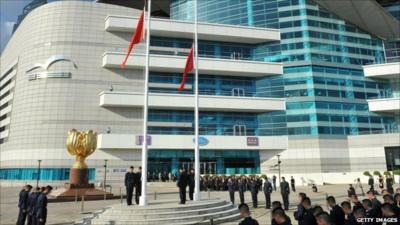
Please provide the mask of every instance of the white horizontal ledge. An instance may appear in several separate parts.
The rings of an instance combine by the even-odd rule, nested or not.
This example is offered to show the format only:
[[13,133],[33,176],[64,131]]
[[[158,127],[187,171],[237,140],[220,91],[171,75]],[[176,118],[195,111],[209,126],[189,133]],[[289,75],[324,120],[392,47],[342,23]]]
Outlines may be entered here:
[[[220,111],[243,112],[267,112],[272,111],[285,110],[285,98],[279,98],[249,97],[229,96],[201,95],[199,97],[199,108],[204,111]],[[194,107],[194,95],[186,94],[151,93],[149,93],[149,107],[155,109],[169,109],[192,110]],[[126,92],[104,91],[100,93],[100,106],[105,107],[143,107],[143,94],[135,92]]]
[[[255,77],[261,77],[271,75],[283,74],[283,67],[281,63],[255,61],[237,60],[228,59],[206,58],[199,57],[199,73],[202,74],[221,75],[230,76]],[[163,55],[151,54],[149,64],[151,71],[158,72],[183,72],[186,61],[186,56],[179,56]],[[120,65],[124,58],[125,54],[120,52],[105,52],[103,55],[103,67],[108,68],[120,68]],[[126,64],[126,69],[143,69],[145,64],[145,55],[140,53],[131,54]]]
[[[260,43],[280,40],[280,33],[279,29],[275,29],[254,27],[241,26],[217,24],[205,23],[198,23],[198,35],[199,39],[204,40],[232,42],[255,44]],[[152,18],[151,21],[151,35],[158,36],[178,38],[186,38],[193,39],[194,26],[193,22],[172,20],[168,19]],[[105,30],[110,32],[114,31],[119,32],[133,32],[136,26],[139,17],[135,17],[112,15],[108,15],[105,20]]]
[[373,78],[390,79],[399,79],[400,77],[400,62],[394,62],[396,63],[392,63],[376,64],[363,66],[364,72],[365,77]]
[[[248,136],[200,136],[208,141],[203,145],[199,147],[202,149],[225,150],[280,150],[287,149],[288,145],[288,136],[257,136],[258,142],[258,146],[255,146],[248,143]],[[141,149],[141,145],[137,141],[139,134],[109,134],[99,134],[97,144],[98,149],[106,150],[129,149]],[[194,148],[193,135],[149,135],[151,139],[151,144],[147,147],[150,149],[168,149],[179,150],[192,149]]]
[[368,101],[369,111],[374,112],[378,112],[395,113],[399,113],[400,111],[400,97],[394,97],[396,98],[392,98],[374,99],[370,99],[366,101]]

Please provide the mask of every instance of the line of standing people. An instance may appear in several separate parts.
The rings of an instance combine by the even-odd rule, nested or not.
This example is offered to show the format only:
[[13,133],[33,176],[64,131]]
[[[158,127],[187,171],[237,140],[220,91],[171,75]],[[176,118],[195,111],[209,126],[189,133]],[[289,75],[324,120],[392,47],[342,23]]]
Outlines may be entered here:
[[181,167],[179,170],[178,178],[177,182],[177,186],[179,189],[179,194],[180,200],[179,204],[185,204],[186,202],[186,189],[188,185],[189,187],[189,199],[192,200],[193,200],[194,191],[195,187],[195,182],[194,171],[193,167],[192,169],[190,169],[189,175],[186,171],[185,168]]
[[135,172],[134,168],[135,167],[131,166],[128,171],[125,175],[125,182],[127,201],[127,205],[132,205],[133,192],[135,191],[135,200],[136,204],[139,204],[139,198],[141,195],[141,186],[142,182],[141,180],[142,172],[142,168],[140,167],[139,166],[138,171]]
[[45,225],[47,218],[47,195],[50,194],[53,188],[49,186],[39,188],[39,187],[34,188],[30,185],[25,185],[23,189],[19,192],[19,200],[18,204],[19,210],[18,218],[16,224],[17,225],[25,225],[25,221],[27,225]]

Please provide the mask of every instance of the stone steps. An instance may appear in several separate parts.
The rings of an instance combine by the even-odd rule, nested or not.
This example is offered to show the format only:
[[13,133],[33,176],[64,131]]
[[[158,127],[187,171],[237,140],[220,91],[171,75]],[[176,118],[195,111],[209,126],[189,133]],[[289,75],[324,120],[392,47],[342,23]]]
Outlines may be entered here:
[[210,224],[210,219],[213,219],[213,223],[215,224],[237,220],[239,217],[238,209],[229,202],[222,200],[202,200],[204,201],[194,202],[190,201],[185,205],[180,205],[175,202],[177,201],[154,201],[146,207],[118,205],[111,206],[91,220],[91,225],[138,225],[136,224],[147,225],[173,224],[178,225],[201,224]]

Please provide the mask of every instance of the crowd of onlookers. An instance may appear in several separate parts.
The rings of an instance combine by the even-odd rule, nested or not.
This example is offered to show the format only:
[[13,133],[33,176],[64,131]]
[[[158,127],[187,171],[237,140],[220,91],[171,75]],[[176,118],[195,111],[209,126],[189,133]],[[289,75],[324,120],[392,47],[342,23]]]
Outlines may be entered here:
[[18,201],[19,212],[17,221],[16,225],[24,225],[25,223],[29,225],[45,225],[47,217],[47,195],[50,194],[53,188],[50,186],[33,188],[30,184],[24,186],[24,188],[20,191],[19,196],[19,203]]

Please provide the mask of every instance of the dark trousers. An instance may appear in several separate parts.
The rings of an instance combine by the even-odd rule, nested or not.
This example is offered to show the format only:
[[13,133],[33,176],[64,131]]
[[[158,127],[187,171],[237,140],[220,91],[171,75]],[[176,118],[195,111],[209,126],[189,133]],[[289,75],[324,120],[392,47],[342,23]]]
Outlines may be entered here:
[[134,186],[132,185],[128,185],[130,186],[126,186],[126,197],[127,205],[132,205],[132,201],[133,193]]
[[276,190],[276,183],[273,183],[273,188],[275,192]]
[[241,204],[245,203],[244,196],[244,192],[243,191],[239,191],[239,195]]
[[24,212],[21,208],[19,211],[18,219],[16,225],[24,225],[25,223],[26,218],[27,216],[27,212]]
[[31,214],[28,214],[27,221],[27,225],[35,225],[37,224],[36,217],[34,214],[30,215]]
[[271,206],[271,193],[267,192],[264,192],[265,195],[266,207],[268,210]]
[[141,195],[141,185],[137,185],[135,188],[135,200],[136,204],[139,204],[139,198]]
[[232,203],[233,205],[235,202],[235,192],[233,191],[229,191],[230,200]]
[[192,186],[191,184],[189,187],[189,199],[192,200],[193,200],[193,196],[195,187],[194,185]]
[[184,187],[180,187],[179,190],[180,198],[180,202],[181,204],[185,204],[186,200],[186,187],[182,188]]
[[285,211],[286,210],[288,210],[289,206],[289,195],[287,194],[282,194],[282,197]]
[[296,192],[296,189],[294,184],[292,184],[291,187],[293,192]]
[[257,194],[259,194],[255,191],[252,191],[251,194],[253,203],[253,207],[256,208],[257,208],[258,204]]

